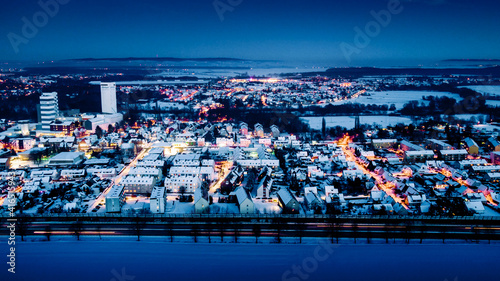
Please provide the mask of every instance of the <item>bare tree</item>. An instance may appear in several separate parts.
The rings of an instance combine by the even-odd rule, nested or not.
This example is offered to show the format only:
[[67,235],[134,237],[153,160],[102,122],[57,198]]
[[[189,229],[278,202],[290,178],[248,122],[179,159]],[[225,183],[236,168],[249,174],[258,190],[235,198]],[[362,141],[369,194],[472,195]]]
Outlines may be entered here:
[[224,220],[222,217],[219,222],[219,231],[221,242],[223,242],[224,234]]
[[425,229],[426,229],[424,224],[421,222],[420,221],[420,226],[417,228],[421,231],[418,232],[419,243],[422,244],[425,234]]
[[366,234],[367,244],[371,244],[372,234],[371,230],[370,229],[369,227],[366,231]]
[[353,235],[354,243],[356,244],[357,242],[357,238],[359,233],[358,232],[358,226],[356,222],[353,222],[351,228],[352,233]]
[[96,229],[98,233],[99,239],[101,240],[102,239],[101,234],[101,227],[99,224]]
[[446,228],[445,226],[441,226],[440,229],[440,236],[441,234],[443,244],[445,243],[446,235],[447,237],[446,232]]
[[299,242],[301,245],[303,239],[306,227],[306,226],[302,220],[299,220],[296,225],[297,229],[297,235],[299,238]]
[[478,243],[479,243],[480,237],[480,230],[479,226],[476,226],[473,228],[474,232],[475,242]]
[[234,239],[235,243],[238,243],[239,231],[239,225],[240,224],[236,223],[234,225]]
[[141,238],[142,231],[144,227],[144,223],[140,218],[136,216],[133,220],[134,221],[133,228],[133,229],[137,236],[137,241],[140,241],[140,236]]
[[253,225],[253,233],[256,239],[255,241],[257,241],[254,243],[258,243],[258,238],[260,237],[261,233],[261,228],[260,224],[257,223]]
[[186,192],[186,187],[185,186],[181,186],[180,188],[179,186],[179,193],[182,195],[180,196],[184,196],[184,195]]
[[337,244],[339,243],[340,229],[340,225],[336,219],[336,218],[332,216],[329,220],[328,223],[328,230],[329,234],[328,235],[330,238],[332,245],[333,243],[334,236],[336,238],[336,242]]
[[195,243],[199,242],[198,241],[199,229],[198,225],[194,224],[193,225],[191,231],[191,236],[192,234]]
[[174,237],[173,230],[173,226],[172,222],[168,222],[165,226],[166,230],[166,234],[170,237],[170,241],[172,244],[173,240],[173,235]]
[[284,223],[281,217],[276,217],[273,219],[273,223],[275,227],[276,231],[276,240],[275,238],[276,243],[281,243],[282,241],[282,237],[281,239],[282,232],[284,228]]
[[207,234],[208,242],[211,243],[211,223],[209,222],[207,222],[206,227],[207,225],[206,230]]
[[82,222],[78,220],[77,220],[73,223],[72,228],[73,232],[78,241],[79,241],[80,237],[83,227]]
[[47,241],[50,241],[51,235],[51,231],[52,233],[50,225],[47,225],[45,228],[45,233],[44,233],[47,239]]
[[410,242],[412,231],[412,226],[410,221],[406,221],[405,224],[404,233],[405,239],[405,243],[407,244],[411,243]]
[[386,224],[385,223],[384,230],[384,234],[387,245],[389,243],[390,233],[390,226]]
[[24,241],[24,237],[27,235],[27,231],[29,220],[29,219],[25,217],[21,217],[17,220],[16,227],[17,232],[21,238],[21,241]]

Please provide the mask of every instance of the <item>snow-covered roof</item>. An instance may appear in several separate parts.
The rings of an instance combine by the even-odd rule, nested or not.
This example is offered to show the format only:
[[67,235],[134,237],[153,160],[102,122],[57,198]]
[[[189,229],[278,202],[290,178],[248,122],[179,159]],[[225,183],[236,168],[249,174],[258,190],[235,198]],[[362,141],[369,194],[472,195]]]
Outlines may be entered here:
[[283,188],[278,191],[278,196],[280,197],[284,204],[289,204],[287,203],[293,200],[297,201],[296,200],[292,193],[286,188]]
[[247,199],[251,201],[252,201],[251,197],[249,193],[245,188],[241,187],[235,191],[236,198],[237,196],[238,204],[244,203],[243,202]]

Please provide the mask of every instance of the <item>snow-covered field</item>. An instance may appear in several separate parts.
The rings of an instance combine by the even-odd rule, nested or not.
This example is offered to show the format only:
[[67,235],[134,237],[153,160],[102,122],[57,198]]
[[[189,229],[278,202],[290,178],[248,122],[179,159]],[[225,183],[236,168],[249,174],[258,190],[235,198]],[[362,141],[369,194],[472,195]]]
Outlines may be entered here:
[[[158,80],[156,81],[121,81],[115,82],[117,86],[124,85],[130,86],[133,85],[174,85],[183,84],[181,85],[188,84],[205,84],[209,82],[209,81],[204,80],[194,81],[184,80],[186,81],[170,81]],[[92,81],[88,83],[91,85],[99,85],[102,83],[99,81]]]
[[[384,127],[389,126],[393,126],[399,123],[407,124],[411,124],[412,120],[406,117],[390,116],[360,116],[360,124],[368,124],[370,125],[375,124]],[[326,116],[325,119],[326,127],[331,128],[336,126],[340,126],[349,129],[353,129],[355,126],[355,116]],[[311,129],[317,130],[321,130],[322,126],[322,117],[301,117],[302,120],[306,121],[309,125]]]
[[[484,114],[457,114],[452,116],[451,117],[452,119],[457,120],[462,120],[466,121],[479,122],[484,123],[489,121],[489,116]],[[444,120],[448,120],[448,116],[449,118],[450,116],[445,115],[441,115],[441,118]]]
[[397,110],[401,109],[404,105],[410,101],[414,100],[428,104],[428,102],[421,99],[425,96],[430,96],[441,97],[446,96],[457,100],[461,100],[461,97],[457,94],[442,92],[416,91],[384,91],[380,92],[368,92],[369,96],[359,96],[358,98],[341,101],[332,104],[336,105],[348,103],[371,104],[380,105],[387,105],[390,107],[393,103]]
[[16,274],[8,273],[6,263],[0,273],[0,280],[70,280],[74,281],[103,280],[107,281],[134,280],[327,280],[403,280],[407,281],[416,280],[496,280],[497,273],[495,269],[500,255],[500,244],[408,244],[361,244],[333,245],[324,240],[320,244],[318,239],[315,244],[239,244],[231,243],[205,244],[157,242],[110,241],[22,242],[16,243]]
[[486,100],[486,105],[493,106],[500,106],[500,100]]

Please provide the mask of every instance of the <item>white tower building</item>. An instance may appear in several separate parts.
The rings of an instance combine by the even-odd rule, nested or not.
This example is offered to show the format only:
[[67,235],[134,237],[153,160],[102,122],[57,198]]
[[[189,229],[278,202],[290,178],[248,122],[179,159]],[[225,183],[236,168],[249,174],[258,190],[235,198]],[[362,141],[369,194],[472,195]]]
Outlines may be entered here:
[[101,83],[101,92],[102,112],[105,113],[117,113],[116,91],[116,83]]
[[40,114],[42,126],[42,130],[50,130],[50,123],[54,121],[59,116],[58,97],[57,92],[53,92],[49,93],[43,93],[40,97]]

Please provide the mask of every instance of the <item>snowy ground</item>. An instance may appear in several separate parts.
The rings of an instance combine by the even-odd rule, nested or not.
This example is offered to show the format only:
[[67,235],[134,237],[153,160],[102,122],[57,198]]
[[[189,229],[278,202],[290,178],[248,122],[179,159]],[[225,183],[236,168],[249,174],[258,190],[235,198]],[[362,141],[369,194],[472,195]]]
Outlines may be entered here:
[[166,213],[181,214],[186,214],[193,213],[194,211],[194,202],[181,202],[174,199],[175,200],[167,200],[166,209]]
[[[360,123],[372,125],[373,124],[383,127],[389,126],[393,126],[399,123],[407,124],[411,124],[412,120],[406,117],[390,116],[360,116]],[[326,127],[329,128],[339,126],[344,127],[348,129],[353,129],[355,126],[355,116],[325,116]],[[307,122],[311,128],[317,130],[321,130],[322,124],[322,117],[301,117],[301,119]]]
[[[458,114],[451,116],[452,119],[476,122],[482,122],[480,123],[488,122],[489,120],[489,116],[484,114]],[[441,118],[444,120],[448,120],[448,117],[450,116],[445,115],[441,115]]]
[[486,100],[486,105],[491,106],[500,106],[500,100]]
[[[497,273],[495,269],[500,255],[500,244],[409,244],[359,244],[333,245],[325,240],[316,240],[314,244],[285,244],[219,243],[215,244],[199,243],[173,243],[162,241],[69,241],[47,242],[20,242],[16,244],[16,275],[8,273],[6,264],[0,272],[0,280],[106,280],[259,280],[389,280],[433,280],[438,281],[451,280],[496,280]],[[6,246],[6,240],[0,240]]]
[[270,203],[268,199],[254,199],[253,201],[257,213],[262,214],[278,214],[281,212],[281,208],[279,207],[277,202],[271,202]]
[[369,96],[362,95],[355,99],[352,99],[336,102],[332,104],[336,105],[350,103],[385,105],[391,106],[391,104],[394,104],[397,110],[402,109],[405,104],[413,100],[421,102],[428,104],[428,101],[423,101],[422,97],[426,96],[430,96],[441,97],[445,96],[456,99],[458,101],[463,99],[457,94],[442,92],[416,91],[383,91],[381,92],[368,92]]

